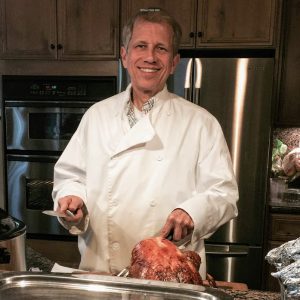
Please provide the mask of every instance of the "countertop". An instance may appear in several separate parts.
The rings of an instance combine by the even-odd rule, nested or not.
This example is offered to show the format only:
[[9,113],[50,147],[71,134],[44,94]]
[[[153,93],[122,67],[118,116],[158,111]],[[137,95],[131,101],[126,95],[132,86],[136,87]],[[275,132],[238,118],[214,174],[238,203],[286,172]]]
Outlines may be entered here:
[[296,214],[300,214],[300,204],[299,202],[295,202],[277,201],[270,201],[269,204],[270,211],[274,213],[283,213]]
[[[26,250],[27,270],[34,271],[51,272],[54,262],[43,256],[39,253],[27,246]],[[220,289],[230,295],[236,300],[242,299],[263,300],[280,300],[280,294],[278,293],[263,291],[250,290],[246,291],[242,291],[230,289]]]

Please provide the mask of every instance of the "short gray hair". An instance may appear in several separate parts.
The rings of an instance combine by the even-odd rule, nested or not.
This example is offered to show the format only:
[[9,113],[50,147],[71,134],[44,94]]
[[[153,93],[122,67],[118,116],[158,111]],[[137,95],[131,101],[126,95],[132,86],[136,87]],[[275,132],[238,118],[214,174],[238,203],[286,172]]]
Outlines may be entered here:
[[146,21],[154,23],[165,23],[171,26],[173,33],[172,45],[173,47],[173,55],[175,56],[178,52],[179,47],[182,34],[181,28],[177,21],[170,15],[165,11],[161,9],[148,9],[150,10],[145,9],[140,11],[128,20],[128,21],[123,28],[122,35],[122,42],[125,49],[128,50],[128,45],[131,39],[134,25],[138,21]]

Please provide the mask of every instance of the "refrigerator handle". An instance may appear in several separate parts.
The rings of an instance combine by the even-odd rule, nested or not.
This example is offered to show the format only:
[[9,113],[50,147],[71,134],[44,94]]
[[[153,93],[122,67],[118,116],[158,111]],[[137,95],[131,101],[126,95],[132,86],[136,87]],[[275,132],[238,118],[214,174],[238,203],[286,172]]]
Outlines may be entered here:
[[198,105],[200,105],[200,92],[202,80],[202,64],[200,59],[198,58],[196,58],[195,61],[195,65],[196,73],[194,87],[194,103]]
[[185,77],[184,88],[184,98],[187,100],[192,101],[191,81],[192,65],[192,58],[190,58],[187,64]]
[[123,91],[123,85],[122,87],[123,81],[124,80],[123,77],[124,77],[123,74],[124,76],[123,72],[121,59],[119,59],[118,64],[118,88],[117,86],[118,90],[118,94],[119,93]]
[[221,257],[228,257],[247,256],[249,253],[249,246],[241,245],[236,245],[238,246],[232,245],[205,245],[206,251],[206,255],[211,255]]

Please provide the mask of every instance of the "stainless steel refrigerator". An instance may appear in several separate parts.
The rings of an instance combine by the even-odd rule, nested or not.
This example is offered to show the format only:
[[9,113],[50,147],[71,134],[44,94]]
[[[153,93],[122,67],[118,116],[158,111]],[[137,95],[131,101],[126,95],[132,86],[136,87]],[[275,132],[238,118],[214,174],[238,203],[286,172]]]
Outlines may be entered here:
[[[217,280],[247,283],[250,288],[257,289],[261,288],[263,257],[264,214],[266,201],[267,175],[269,151],[269,141],[271,126],[271,105],[274,61],[273,57],[187,57],[181,59],[175,73],[168,81],[169,90],[207,109],[219,120],[229,147],[239,188],[240,198],[238,204],[239,216],[222,227],[206,241],[207,265],[207,272]],[[126,76],[120,66],[120,72],[124,89]]]

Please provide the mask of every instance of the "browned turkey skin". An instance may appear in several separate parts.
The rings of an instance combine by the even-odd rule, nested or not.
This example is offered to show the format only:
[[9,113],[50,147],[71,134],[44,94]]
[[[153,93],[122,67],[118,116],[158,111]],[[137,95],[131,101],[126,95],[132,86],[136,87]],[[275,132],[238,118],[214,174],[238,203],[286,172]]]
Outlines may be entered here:
[[131,264],[129,268],[129,277],[143,279],[166,281],[203,285],[203,283],[199,271],[201,260],[200,256],[196,252],[190,251],[182,251],[170,241],[164,238],[158,237],[143,240],[136,245],[132,251]]

